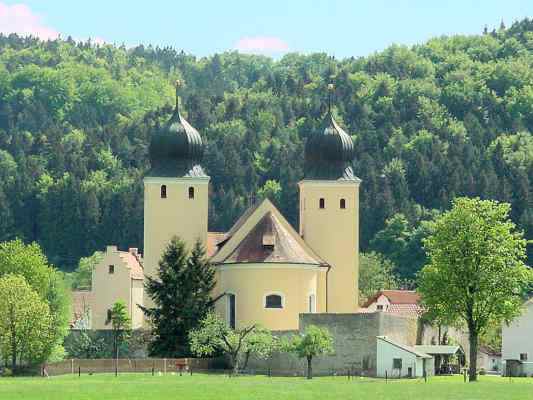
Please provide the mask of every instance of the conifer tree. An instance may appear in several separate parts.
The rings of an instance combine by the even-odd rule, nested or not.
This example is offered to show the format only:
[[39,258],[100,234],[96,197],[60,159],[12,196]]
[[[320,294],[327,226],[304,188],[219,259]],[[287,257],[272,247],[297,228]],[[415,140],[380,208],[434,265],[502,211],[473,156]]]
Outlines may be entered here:
[[154,302],[154,308],[142,308],[146,316],[152,322],[154,339],[150,346],[151,355],[171,357],[187,356],[191,354],[188,343],[188,335],[191,330],[197,327],[199,323],[212,309],[215,300],[211,299],[211,292],[215,285],[215,272],[205,255],[205,251],[198,240],[190,254],[184,242],[177,237],[173,237],[167,247],[159,263],[158,274],[156,278],[149,277],[146,286],[147,292]]

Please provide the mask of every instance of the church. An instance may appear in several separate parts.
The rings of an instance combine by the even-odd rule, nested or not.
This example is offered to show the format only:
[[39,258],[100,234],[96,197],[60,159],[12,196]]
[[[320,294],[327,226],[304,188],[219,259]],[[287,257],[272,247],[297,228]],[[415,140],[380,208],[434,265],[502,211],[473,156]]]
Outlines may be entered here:
[[[360,180],[354,175],[350,163],[354,156],[354,145],[350,136],[336,123],[329,108],[319,131],[312,132],[305,148],[305,176],[299,183],[299,233],[294,229],[272,203],[266,199],[250,207],[226,233],[208,232],[209,177],[201,166],[204,143],[201,135],[180,113],[179,97],[177,92],[175,110],[169,121],[152,136],[150,147],[151,170],[144,179],[144,276],[154,276],[163,251],[172,237],[177,235],[191,247],[199,239],[204,246],[216,270],[216,287],[212,297],[222,296],[216,304],[216,311],[232,327],[237,328],[257,323],[272,330],[298,330],[300,313],[355,313],[358,307],[359,190]],[[144,303],[149,304],[150,300],[145,294]]]
[[238,328],[257,323],[273,331],[298,330],[300,314],[354,314],[358,309],[359,192],[360,180],[354,175],[350,163],[354,156],[353,139],[335,122],[329,106],[319,131],[311,133],[305,147],[305,176],[299,183],[299,232],[295,230],[268,198],[258,202],[245,211],[228,232],[208,232],[209,177],[201,166],[205,142],[201,135],[181,114],[177,87],[175,110],[170,119],[152,135],[149,151],[151,168],[144,179],[144,257],[135,248],[120,252],[116,246],[108,246],[102,260],[93,271],[91,292],[74,292],[74,311],[73,328],[84,326],[99,330],[109,329],[109,313],[114,302],[121,300],[126,303],[134,329],[147,327],[143,314],[137,305],[154,304],[144,290],[144,278],[157,276],[158,263],[171,238],[177,236],[191,248],[199,239],[216,271],[213,298],[218,298],[214,309],[231,327]]
[[[109,330],[109,311],[116,301],[125,301],[134,329],[145,329],[149,327],[138,305],[152,306],[152,301],[144,290],[145,277],[157,277],[158,263],[172,237],[177,236],[191,248],[199,239],[215,269],[216,284],[211,297],[216,298],[215,311],[230,327],[238,329],[257,323],[281,336],[302,333],[310,324],[328,328],[334,337],[335,353],[321,359],[314,367],[316,373],[326,374],[349,367],[370,376],[382,376],[384,371],[393,369],[398,358],[406,364],[404,376],[422,376],[423,372],[433,374],[433,356],[418,351],[415,345],[429,346],[435,336],[434,329],[421,320],[418,294],[407,291],[380,291],[361,309],[358,304],[359,246],[359,180],[354,174],[350,164],[354,156],[354,144],[350,136],[335,122],[329,106],[319,130],[309,134],[305,149],[304,177],[299,183],[299,226],[297,232],[268,198],[251,205],[227,232],[208,232],[209,177],[202,167],[204,144],[201,134],[180,114],[179,96],[176,96],[176,106],[171,119],[152,135],[149,152],[151,168],[144,179],[144,257],[134,248],[122,252],[115,246],[108,246],[101,261],[93,271],[91,291],[74,293],[74,314],[72,329]],[[292,355],[281,353],[273,356],[268,367],[280,375],[301,370],[301,360]],[[265,368],[264,360],[250,360],[251,368]],[[467,350],[467,340],[456,334],[459,343]]]

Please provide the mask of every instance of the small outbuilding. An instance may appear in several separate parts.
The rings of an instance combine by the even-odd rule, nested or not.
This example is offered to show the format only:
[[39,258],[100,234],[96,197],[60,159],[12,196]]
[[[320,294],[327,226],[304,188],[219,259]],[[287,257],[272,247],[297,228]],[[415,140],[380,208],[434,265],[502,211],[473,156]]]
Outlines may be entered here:
[[427,354],[434,358],[434,368],[435,374],[447,374],[460,373],[460,369],[465,365],[465,356],[461,347],[456,345],[415,345],[414,350]]
[[394,341],[385,336],[377,336],[377,352],[376,377],[403,378],[410,378],[434,375],[434,360],[432,356],[419,351],[412,347],[401,344]]

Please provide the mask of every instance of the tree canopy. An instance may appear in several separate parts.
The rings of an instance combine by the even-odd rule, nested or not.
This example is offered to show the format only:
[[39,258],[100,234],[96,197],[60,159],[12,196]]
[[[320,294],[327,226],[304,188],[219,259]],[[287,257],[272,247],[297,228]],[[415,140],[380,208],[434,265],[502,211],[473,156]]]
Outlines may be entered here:
[[419,290],[423,307],[434,317],[448,323],[460,322],[468,328],[470,345],[470,380],[476,380],[476,363],[479,337],[494,324],[508,323],[520,313],[529,286],[533,281],[531,270],[524,264],[526,243],[521,232],[516,230],[515,224],[509,220],[510,206],[505,203],[479,199],[459,198],[453,202],[453,208],[436,220],[434,231],[425,241],[429,262],[422,270],[419,277]]
[[[361,179],[361,250],[372,250],[370,244],[394,214],[403,214],[415,230],[417,208],[446,210],[455,196],[474,196],[511,203],[510,218],[525,232],[528,239],[533,238],[533,213],[531,206],[533,103],[533,21],[527,18],[505,29],[478,35],[439,37],[411,47],[394,45],[368,57],[336,59],[324,54],[288,54],[278,60],[233,52],[199,58],[169,47],[96,45],[65,40],[44,41],[12,35],[0,37],[0,241],[20,237],[26,242],[38,241],[50,261],[63,269],[72,269],[81,257],[86,257],[110,244],[142,248],[142,178],[148,168],[148,144],[153,131],[169,118],[174,101],[172,84],[177,78],[184,82],[182,103],[188,121],[200,131],[207,143],[203,164],[212,179],[209,229],[226,232],[256,193],[273,198],[290,223],[298,224],[297,181],[303,177],[303,148],[308,135],[317,130],[326,108],[326,86],[331,80],[335,86],[334,112],[338,121],[355,139],[354,171]],[[412,277],[422,263],[406,261],[396,247],[390,257],[403,277]]]
[[62,347],[63,339],[67,333],[70,316],[70,297],[65,283],[64,274],[49,264],[39,245],[35,243],[26,245],[19,239],[11,241],[0,243],[0,277],[14,275],[21,276],[46,305],[53,322],[50,326],[51,341],[47,342],[49,346],[45,359],[57,354],[62,354]]
[[10,274],[0,277],[0,358],[5,361],[9,360],[12,370],[24,366],[30,366],[47,360],[56,340],[53,327],[54,322],[48,305],[26,281],[22,276]]
[[314,325],[310,325],[305,328],[304,332],[299,335],[294,336],[290,342],[286,346],[286,350],[295,353],[298,357],[307,359],[307,378],[312,380],[312,359],[318,356],[332,354],[334,351],[334,342],[333,337],[327,328]]

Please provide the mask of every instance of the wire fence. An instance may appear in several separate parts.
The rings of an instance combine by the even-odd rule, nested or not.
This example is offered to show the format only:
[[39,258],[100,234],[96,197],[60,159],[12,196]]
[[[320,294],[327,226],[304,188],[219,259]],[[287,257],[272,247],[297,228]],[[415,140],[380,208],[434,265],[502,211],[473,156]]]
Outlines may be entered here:
[[207,359],[183,358],[150,358],[148,359],[70,359],[43,365],[40,372],[44,376],[53,376],[69,374],[77,374],[116,373],[141,373],[164,374],[172,372],[177,373],[181,373],[193,371],[209,371],[211,360]]
[[[140,373],[156,375],[170,374],[175,375],[196,374],[225,375],[229,377],[252,375],[260,375],[272,377],[307,377],[307,368],[297,368],[285,370],[277,368],[251,369],[239,370],[236,375],[234,370],[221,365],[220,360],[212,359],[182,358],[149,358],[147,359],[71,359],[43,365],[41,369],[42,376],[76,375],[81,376],[105,373],[113,373],[117,374],[128,373]],[[376,376],[370,371],[351,368],[319,370],[313,372],[313,376],[320,377],[330,376],[335,377],[344,377],[349,380],[364,382],[371,382],[373,381],[359,378],[371,378]],[[386,381],[399,381],[399,376],[392,374],[386,374]],[[424,381],[425,377],[412,378]]]

